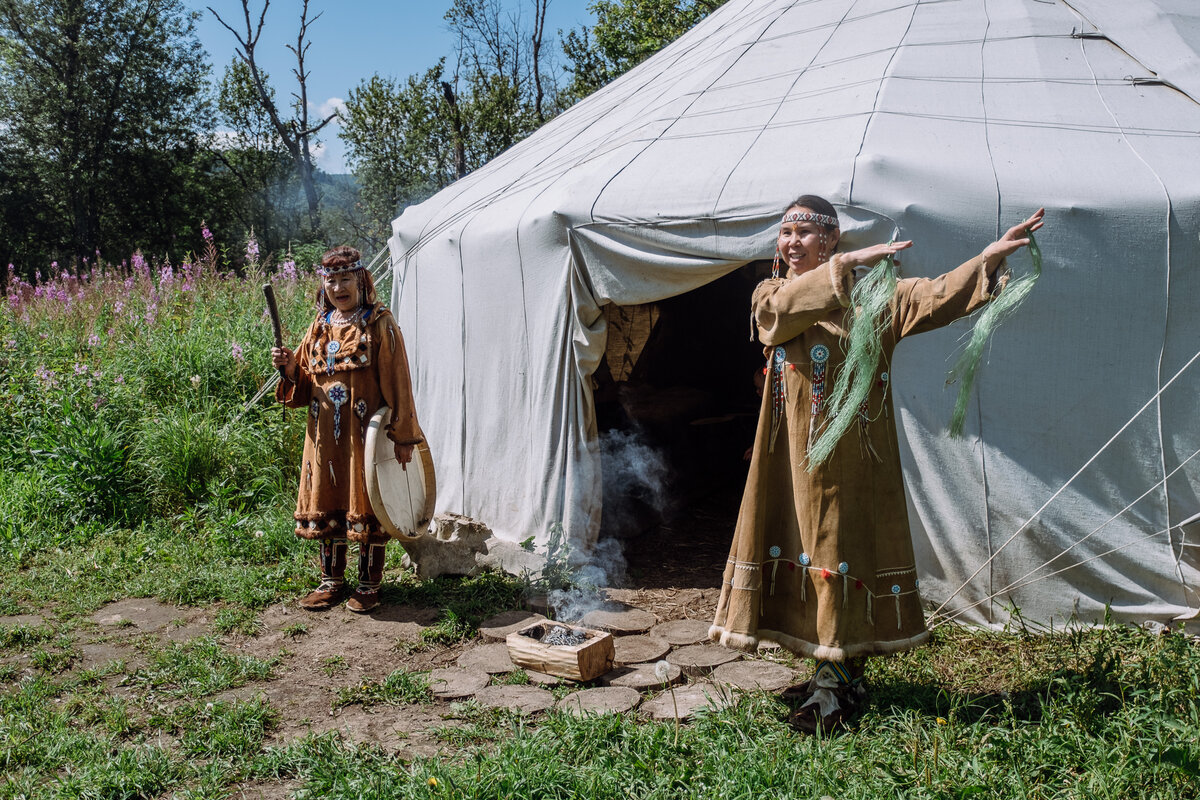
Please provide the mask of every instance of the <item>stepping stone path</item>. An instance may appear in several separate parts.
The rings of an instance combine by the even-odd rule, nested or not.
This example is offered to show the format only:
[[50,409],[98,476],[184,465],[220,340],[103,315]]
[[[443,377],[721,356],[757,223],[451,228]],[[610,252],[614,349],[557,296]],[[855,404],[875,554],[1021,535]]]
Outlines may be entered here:
[[457,660],[459,668],[479,670],[489,674],[501,674],[515,671],[516,667],[510,659],[509,652],[506,644],[500,643],[493,643],[479,646],[469,649],[462,653]]
[[[578,623],[586,627],[607,631],[613,634],[614,668],[589,685],[526,669],[529,685],[492,685],[490,676],[515,671],[506,643],[507,635],[548,620],[544,615],[526,610],[508,611],[486,620],[479,629],[484,642],[457,655],[457,667],[436,669],[430,674],[430,688],[435,698],[451,700],[473,697],[484,707],[511,709],[525,715],[538,713],[554,707],[566,713],[628,713],[636,709],[639,715],[657,720],[689,720],[700,707],[720,708],[735,702],[737,691],[778,691],[795,682],[797,673],[784,665],[758,659],[742,660],[744,654],[708,641],[708,620],[682,619],[659,623],[653,614],[623,603],[611,602],[605,607],[585,614]],[[667,663],[667,686],[674,688],[674,698],[655,673],[656,663]],[[546,687],[561,686],[571,691],[556,702]]]
[[677,649],[667,657],[667,661],[680,667],[688,677],[705,677],[720,665],[737,660],[742,657],[742,653],[714,644],[696,644]]
[[547,710],[553,706],[555,701],[552,694],[544,689],[526,685],[496,685],[483,687],[475,694],[475,698],[482,706],[490,708],[507,708],[523,715],[532,714]]
[[544,615],[529,611],[517,610],[503,612],[484,621],[479,629],[482,638],[487,642],[504,642],[508,635],[531,625],[548,620]]
[[632,688],[611,686],[589,689],[570,694],[558,701],[555,708],[579,716],[589,713],[625,713],[634,709],[642,700],[642,693]]
[[460,699],[469,697],[486,688],[490,681],[490,677],[487,673],[480,670],[457,668],[434,669],[430,674],[430,688],[435,698],[450,700]]
[[[659,679],[655,673],[655,663],[619,667],[611,671],[601,678],[601,682],[609,686],[630,688],[641,691],[662,689],[664,682]],[[677,666],[669,664],[667,682],[668,686],[679,684],[684,680],[682,670]]]
[[613,604],[603,609],[594,610],[584,615],[581,622],[584,626],[609,631],[615,636],[643,634],[649,631],[658,621],[652,613],[622,604]]
[[723,689],[714,684],[706,682],[699,682],[677,688],[672,691],[664,691],[642,705],[642,711],[655,720],[673,720],[677,718],[682,721],[689,719],[697,709],[706,707],[721,708],[733,703],[728,689]]
[[613,641],[615,650],[614,661],[614,666],[622,666],[656,661],[663,658],[670,650],[671,646],[666,640],[645,635],[615,636]]
[[651,629],[650,635],[666,640],[671,646],[683,646],[708,641],[708,632],[712,622],[703,620],[682,619],[670,621],[658,624]]
[[770,692],[779,692],[794,682],[795,673],[790,669],[782,665],[764,661],[735,661],[720,665],[712,672],[712,679],[717,683],[748,691],[759,690]]

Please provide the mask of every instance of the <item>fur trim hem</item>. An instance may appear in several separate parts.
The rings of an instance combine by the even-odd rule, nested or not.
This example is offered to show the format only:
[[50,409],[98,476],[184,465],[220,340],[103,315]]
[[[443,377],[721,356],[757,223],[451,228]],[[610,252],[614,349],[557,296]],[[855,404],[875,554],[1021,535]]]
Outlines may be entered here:
[[711,640],[724,647],[753,653],[757,648],[759,640],[755,637],[727,630],[715,624],[710,627],[708,635]]
[[819,660],[842,661],[857,657],[892,654],[912,649],[925,643],[930,638],[930,631],[924,630],[906,639],[864,642],[840,647],[811,643],[781,632],[760,629],[758,633],[761,639],[770,639],[800,656],[814,658]]

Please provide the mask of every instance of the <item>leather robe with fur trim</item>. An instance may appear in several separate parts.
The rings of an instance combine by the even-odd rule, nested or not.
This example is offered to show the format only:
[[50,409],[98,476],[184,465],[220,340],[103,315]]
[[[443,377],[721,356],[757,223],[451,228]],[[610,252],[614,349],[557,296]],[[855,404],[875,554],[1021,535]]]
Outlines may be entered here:
[[281,380],[275,397],[288,407],[309,409],[295,516],[297,536],[310,539],[345,538],[360,542],[384,542],[388,537],[372,510],[365,487],[364,460],[366,428],[374,413],[382,406],[389,406],[394,414],[386,435],[397,444],[417,444],[424,440],[416,415],[404,339],[390,312],[381,304],[374,304],[361,322],[348,325],[328,324],[329,314],[321,314],[312,324],[295,352],[299,367],[297,383]]
[[[803,656],[836,661],[912,648],[927,639],[909,524],[887,371],[895,345],[904,337],[943,326],[983,305],[991,298],[992,282],[979,256],[936,279],[900,279],[892,303],[892,324],[883,335],[883,354],[866,406],[825,462],[809,473],[806,449],[825,423],[821,392],[828,394],[844,361],[852,274],[837,256],[803,275],[763,281],[751,299],[758,335],[771,359],[781,345],[783,403],[772,447],[772,379],[767,379],[749,472],[710,638],[732,648],[752,649],[761,641],[775,642]],[[822,387],[820,361],[825,358]]]

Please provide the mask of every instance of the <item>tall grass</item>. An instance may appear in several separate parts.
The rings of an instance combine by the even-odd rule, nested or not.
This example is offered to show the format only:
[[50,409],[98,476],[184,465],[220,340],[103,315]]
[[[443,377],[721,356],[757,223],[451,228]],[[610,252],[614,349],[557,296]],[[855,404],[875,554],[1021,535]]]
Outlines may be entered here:
[[152,262],[136,252],[128,262],[84,264],[82,269],[51,268],[26,282],[9,266],[0,325],[0,565],[29,566],[38,554],[123,531],[160,531],[169,519],[210,537],[237,519],[249,525],[264,514],[277,519],[293,499],[303,423],[301,415],[285,416],[271,396],[248,403],[274,372],[268,355],[272,340],[259,285],[272,281],[292,339],[297,339],[312,313],[306,296],[315,279],[288,260],[269,271],[253,257],[230,264],[208,243],[201,242],[202,252],[179,263]]

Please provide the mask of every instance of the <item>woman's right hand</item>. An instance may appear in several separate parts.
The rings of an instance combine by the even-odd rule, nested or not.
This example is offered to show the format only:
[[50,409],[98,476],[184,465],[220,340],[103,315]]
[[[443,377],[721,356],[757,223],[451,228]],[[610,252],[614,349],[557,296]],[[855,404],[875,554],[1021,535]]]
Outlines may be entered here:
[[283,368],[285,377],[290,381],[295,382],[297,374],[297,364],[294,352],[286,347],[272,347],[271,353],[273,366]]
[[[846,265],[852,268],[864,266],[873,267],[884,259],[912,246],[913,241],[897,241],[888,243],[874,245],[861,249],[840,254],[840,257]],[[899,259],[895,259],[895,263],[899,264]]]

